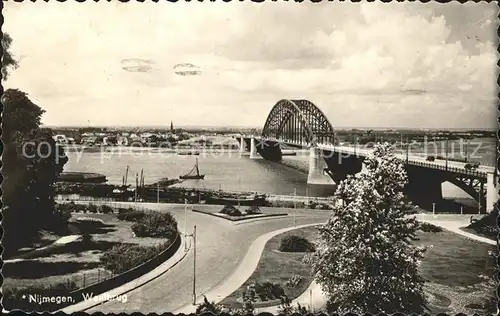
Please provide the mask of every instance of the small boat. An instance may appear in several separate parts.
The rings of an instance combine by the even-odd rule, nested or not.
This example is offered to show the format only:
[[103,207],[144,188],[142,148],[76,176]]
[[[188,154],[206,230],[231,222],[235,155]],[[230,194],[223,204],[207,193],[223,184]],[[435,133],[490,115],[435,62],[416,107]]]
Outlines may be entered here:
[[178,152],[178,155],[198,155],[201,153],[197,152]]
[[[192,170],[187,174],[179,176],[180,179],[204,179],[205,174],[200,174],[199,172],[198,163],[198,159],[196,159],[196,163]],[[196,172],[195,174],[193,173]]]

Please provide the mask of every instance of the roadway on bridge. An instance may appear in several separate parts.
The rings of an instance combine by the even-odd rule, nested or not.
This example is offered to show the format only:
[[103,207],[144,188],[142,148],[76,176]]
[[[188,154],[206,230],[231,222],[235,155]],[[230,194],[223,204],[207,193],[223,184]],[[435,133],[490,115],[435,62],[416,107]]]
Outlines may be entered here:
[[[288,212],[290,216],[278,218],[269,218],[236,225],[227,220],[203,214],[188,211],[187,218],[188,233],[192,233],[193,225],[197,225],[196,275],[196,291],[199,303],[202,298],[201,294],[206,293],[224,283],[235,272],[248,251],[252,243],[260,236],[273,231],[293,226],[294,222],[293,210],[289,210],[274,208],[265,208],[265,213],[282,212]],[[192,303],[193,276],[193,250],[185,258],[168,272],[127,294],[128,298],[127,302],[110,301],[86,311],[90,313],[96,312],[111,313],[139,311],[143,313],[174,311]],[[330,211],[312,210],[302,210],[296,209],[296,225],[323,223],[328,219]],[[172,213],[178,221],[180,231],[184,231],[184,205],[162,205],[151,207],[162,211],[167,211]]]
[[[464,169],[465,163],[461,162],[447,160],[437,159],[433,161],[427,161],[425,156],[409,155],[408,160],[412,162],[426,163],[431,166],[435,166],[446,167],[446,165],[450,168],[455,168]],[[318,149],[340,152],[352,155],[367,156],[374,150],[371,149],[350,147],[342,146],[338,146],[318,144]],[[494,173],[494,167],[481,165],[474,171],[489,173]],[[396,153],[395,156],[402,160],[406,160],[406,154],[400,154]]]
[[[422,153],[418,155],[412,154],[410,153],[407,160],[411,162],[424,163],[430,166],[455,168],[462,169],[465,171],[464,167],[466,163],[441,159],[437,159],[433,161],[427,161],[425,153]],[[330,144],[318,143],[317,148],[324,150],[338,152],[356,156],[364,157],[369,155],[374,150],[369,148],[363,148],[363,146],[357,147],[353,145],[351,146],[335,146]],[[475,171],[479,172],[490,173],[494,173],[495,168],[491,166],[484,165],[480,165]],[[307,147],[307,145],[303,143],[289,143],[285,141],[279,139],[271,138],[267,138],[273,141],[282,143],[286,145],[293,145]],[[402,160],[406,160],[406,153],[395,153],[395,156]],[[262,137],[254,137],[258,140],[262,140]]]

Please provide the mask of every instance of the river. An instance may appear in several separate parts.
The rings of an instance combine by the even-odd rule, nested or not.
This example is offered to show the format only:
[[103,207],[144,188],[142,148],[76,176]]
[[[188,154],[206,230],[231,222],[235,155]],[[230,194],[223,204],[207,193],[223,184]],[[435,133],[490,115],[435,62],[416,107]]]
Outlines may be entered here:
[[[307,150],[297,156],[284,156],[282,163],[269,162],[263,159],[251,160],[246,156],[240,156],[238,151],[223,151],[201,152],[199,156],[181,155],[160,149],[123,147],[114,148],[107,152],[67,152],[69,159],[63,171],[95,172],[105,174],[110,184],[121,184],[127,167],[129,165],[128,184],[135,184],[135,176],[143,170],[146,184],[155,182],[164,177],[175,178],[187,173],[192,169],[198,158],[200,173],[205,174],[205,180],[187,180],[176,186],[199,188],[263,192],[275,194],[292,194],[295,189],[298,195],[324,196],[333,194],[333,190],[313,188],[307,186]],[[470,140],[469,151],[470,156],[478,145],[481,149],[476,154],[482,163],[491,165],[494,158],[494,140],[488,139]],[[443,183],[443,195],[447,198],[467,198],[467,194],[450,183]],[[455,153],[459,146],[455,146]]]

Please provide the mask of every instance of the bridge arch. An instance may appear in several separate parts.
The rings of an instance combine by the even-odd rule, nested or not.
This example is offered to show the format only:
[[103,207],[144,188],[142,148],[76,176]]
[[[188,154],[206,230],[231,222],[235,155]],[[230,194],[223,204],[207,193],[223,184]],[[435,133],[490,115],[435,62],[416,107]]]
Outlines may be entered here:
[[284,99],[277,102],[270,112],[262,131],[262,136],[266,138],[273,138],[287,142],[300,144],[304,145],[313,146],[319,143],[326,144],[334,144],[335,136],[333,126],[325,115],[318,107],[308,100],[292,100]]

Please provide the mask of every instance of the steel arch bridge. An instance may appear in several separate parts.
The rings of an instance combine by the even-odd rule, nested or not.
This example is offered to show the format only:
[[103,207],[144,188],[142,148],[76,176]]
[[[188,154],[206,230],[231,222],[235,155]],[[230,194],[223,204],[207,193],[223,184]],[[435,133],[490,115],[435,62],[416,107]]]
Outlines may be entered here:
[[284,99],[277,102],[270,112],[262,131],[263,138],[273,138],[288,143],[293,143],[311,146],[318,144],[334,144],[335,136],[333,127],[325,115],[318,107],[308,100],[290,100]]

